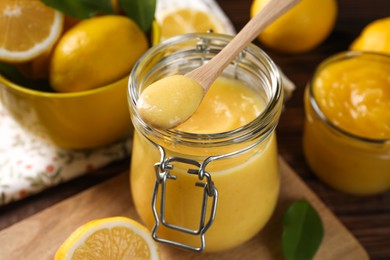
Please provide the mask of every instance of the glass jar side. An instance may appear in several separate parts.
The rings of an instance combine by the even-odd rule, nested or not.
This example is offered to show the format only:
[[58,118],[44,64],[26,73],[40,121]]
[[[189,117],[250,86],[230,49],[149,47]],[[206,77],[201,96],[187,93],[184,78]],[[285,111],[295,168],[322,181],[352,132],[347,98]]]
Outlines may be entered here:
[[[218,191],[218,201],[215,219],[205,234],[205,251],[212,252],[225,250],[239,245],[250,239],[263,228],[270,218],[276,205],[279,192],[280,178],[278,170],[276,139],[274,133],[265,140],[249,151],[233,158],[213,161],[206,167],[206,171],[210,173],[214,185]],[[165,200],[165,219],[169,223],[195,230],[199,226],[202,206],[203,189],[197,186],[197,183],[204,183],[195,175],[187,173],[189,169],[197,169],[181,163],[172,163],[174,169],[169,172],[176,180],[167,180]],[[155,187],[156,175],[153,165],[160,160],[160,154],[153,144],[138,132],[136,131],[134,137],[130,180],[132,196],[137,212],[145,224],[151,229],[155,224],[155,218],[152,213],[151,202],[153,198],[152,193]],[[157,232],[157,236],[184,244],[196,248],[200,248],[200,241],[197,237],[162,227]],[[210,217],[212,200],[208,199],[206,219]],[[161,212],[161,192],[157,197],[157,211]],[[175,151],[175,156],[171,156],[170,150],[166,152],[168,158],[181,156]],[[183,158],[195,159],[187,156]]]

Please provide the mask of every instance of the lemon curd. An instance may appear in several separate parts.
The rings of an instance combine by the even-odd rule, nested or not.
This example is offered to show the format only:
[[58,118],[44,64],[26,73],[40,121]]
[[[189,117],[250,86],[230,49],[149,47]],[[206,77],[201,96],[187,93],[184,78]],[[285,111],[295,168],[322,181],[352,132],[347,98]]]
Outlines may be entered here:
[[390,188],[390,71],[390,57],[385,55],[353,52],[347,52],[331,58],[321,64],[317,70],[312,80],[309,84],[305,96],[306,119],[304,138],[304,145],[305,155],[309,164],[315,173],[324,181],[335,188],[348,193],[366,195],[382,192]]
[[138,110],[142,118],[152,126],[161,129],[167,129],[172,128],[187,120],[196,110],[200,104],[204,95],[204,91],[201,85],[194,80],[183,75],[174,75],[162,79],[155,82],[146,88],[142,93],[137,105]]
[[[152,229],[152,234],[158,241],[192,250],[214,252],[228,249],[240,245],[254,236],[264,227],[272,215],[278,199],[280,180],[278,169],[276,138],[274,132],[282,107],[282,95],[279,75],[276,67],[263,52],[254,45],[247,47],[245,61],[233,61],[218,80],[211,86],[195,114],[188,120],[174,129],[163,130],[152,127],[142,120],[137,109],[137,101],[145,87],[173,72],[169,70],[160,75],[161,67],[168,68],[164,60],[174,64],[174,72],[177,64],[185,67],[183,74],[194,68],[185,66],[192,63],[195,68],[206,59],[211,59],[232,37],[211,34],[181,35],[170,42],[154,46],[137,65],[130,76],[129,87],[129,100],[132,120],[135,127],[130,175],[131,194],[136,209],[143,222]],[[163,57],[155,58],[156,53],[167,55],[169,59]],[[182,230],[202,231],[195,234],[190,234]],[[182,63],[183,54],[190,63]],[[201,216],[203,205],[205,208],[204,221]],[[199,49],[205,50],[205,54],[199,55]],[[206,196],[207,205],[202,204]]]
[[200,106],[192,116],[185,122],[177,127],[175,128],[181,131],[193,133],[207,134],[224,132],[238,128],[248,123],[257,117],[264,109],[264,100],[260,99],[252,90],[244,86],[242,82],[235,80],[223,78],[218,78],[212,85]]
[[[280,180],[277,165],[277,154],[275,137],[272,133],[260,147],[240,158],[233,158],[210,164],[208,170],[212,175],[213,181],[218,190],[219,198],[217,216],[206,236],[207,244],[207,249],[212,251],[225,249],[241,243],[252,237],[266,224],[272,213],[277,201]],[[258,116],[264,108],[263,102],[259,99],[253,98],[254,94],[237,81],[222,79],[218,79],[209,91],[194,116],[176,128],[182,131],[188,131],[192,133],[214,133],[232,130],[248,123]],[[149,227],[153,226],[154,220],[150,206],[152,193],[144,190],[152,191],[155,180],[155,173],[152,165],[159,160],[159,154],[155,153],[151,144],[137,133],[134,138],[131,171],[131,189],[137,212]],[[167,218],[170,222],[193,228],[198,226],[201,206],[201,190],[194,185],[197,178],[186,173],[184,166],[175,166],[173,173],[181,183],[172,182],[167,190]],[[162,236],[177,240],[195,246],[198,239],[192,236],[179,234],[170,230],[164,229]],[[189,148],[175,149],[169,146],[168,150],[175,150],[175,153],[190,153]],[[224,146],[212,150],[217,154],[222,154],[226,152]],[[198,155],[207,156],[207,151]]]

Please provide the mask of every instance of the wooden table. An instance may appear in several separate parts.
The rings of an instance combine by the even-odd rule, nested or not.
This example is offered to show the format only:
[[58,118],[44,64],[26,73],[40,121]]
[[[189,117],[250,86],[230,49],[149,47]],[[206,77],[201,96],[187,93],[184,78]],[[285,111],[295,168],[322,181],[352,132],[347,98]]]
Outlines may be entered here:
[[[372,259],[390,259],[390,192],[380,195],[368,197],[357,197],[340,193],[330,188],[318,180],[312,173],[305,162],[302,151],[302,129],[304,118],[303,104],[302,100],[304,87],[317,64],[330,55],[347,49],[349,45],[367,23],[379,18],[390,16],[390,0],[338,0],[339,14],[335,29],[328,39],[319,47],[307,53],[298,55],[284,55],[265,49],[275,62],[282,68],[285,73],[297,86],[292,98],[288,101],[277,130],[280,154],[301,177],[305,182],[335,214],[360,242],[364,247]],[[39,194],[0,208],[0,230],[20,221],[69,197],[127,170],[131,161],[127,158],[95,172],[64,184],[47,190]],[[218,2],[232,21],[238,31],[249,20],[249,11],[251,0],[219,0]]]

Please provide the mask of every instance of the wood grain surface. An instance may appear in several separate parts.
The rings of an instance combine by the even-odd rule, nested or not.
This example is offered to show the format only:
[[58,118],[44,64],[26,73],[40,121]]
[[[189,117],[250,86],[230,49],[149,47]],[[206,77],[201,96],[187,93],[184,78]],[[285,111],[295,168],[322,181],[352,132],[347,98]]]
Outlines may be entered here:
[[[337,0],[339,12],[336,26],[332,33],[325,42],[315,49],[307,53],[296,55],[286,55],[274,52],[268,49],[264,48],[274,61],[282,68],[285,73],[298,87],[287,104],[277,129],[279,150],[280,154],[309,187],[315,192],[324,203],[352,233],[364,247],[367,251],[371,259],[390,259],[390,192],[375,196],[363,197],[352,196],[335,191],[318,180],[309,169],[302,154],[302,131],[304,118],[303,101],[303,91],[306,83],[317,65],[328,56],[347,49],[351,43],[359,34],[365,25],[376,19],[390,16],[390,0]],[[0,230],[6,228],[48,208],[88,188],[96,185],[129,169],[129,158],[115,163],[104,168],[69,182],[47,190],[36,195],[0,208]],[[249,10],[252,0],[216,0],[220,5],[238,30],[249,20]],[[59,222],[63,216],[59,216]]]
[[[89,221],[100,218],[116,216],[127,216],[139,220],[131,199],[129,187],[129,173],[125,172],[101,184],[72,197],[16,224],[0,232],[0,244],[3,248],[0,252],[0,259],[16,260],[24,259],[27,254],[29,259],[52,259],[57,249],[68,236],[78,227]],[[290,204],[298,199],[306,198],[319,213],[324,224],[325,236],[314,259],[335,259],[352,260],[359,259],[363,260],[368,259],[368,255],[358,242],[333,214],[318,198],[281,159],[280,164],[280,170],[282,178],[280,198],[276,209],[265,229],[248,242],[231,250],[220,253],[202,254],[190,252],[159,244],[162,260],[201,259],[229,260],[242,259],[283,259],[280,245],[282,226],[282,216]]]

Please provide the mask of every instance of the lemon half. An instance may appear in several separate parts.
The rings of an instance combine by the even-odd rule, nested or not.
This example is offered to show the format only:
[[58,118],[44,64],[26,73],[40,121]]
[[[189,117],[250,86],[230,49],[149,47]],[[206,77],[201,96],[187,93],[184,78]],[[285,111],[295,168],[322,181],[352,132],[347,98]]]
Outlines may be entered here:
[[63,16],[60,12],[48,7],[38,0],[21,1],[9,0],[0,0],[0,60],[8,62],[25,62],[33,59],[51,48],[61,34],[63,22]]
[[187,8],[178,8],[180,9],[175,9],[168,13],[164,14],[161,20],[160,25],[161,35],[161,39],[166,39],[175,36],[187,33],[205,33],[209,31],[212,31],[216,33],[223,33],[224,29],[221,22],[218,18],[211,13],[208,13],[202,10]]
[[156,244],[152,238],[148,229],[139,223],[132,219],[124,217],[112,217],[95,220],[87,223],[80,227],[72,233],[60,247],[57,251],[54,260],[74,259],[93,260],[109,260],[113,259],[118,260],[136,259],[141,260],[151,260],[160,259],[159,252]]

